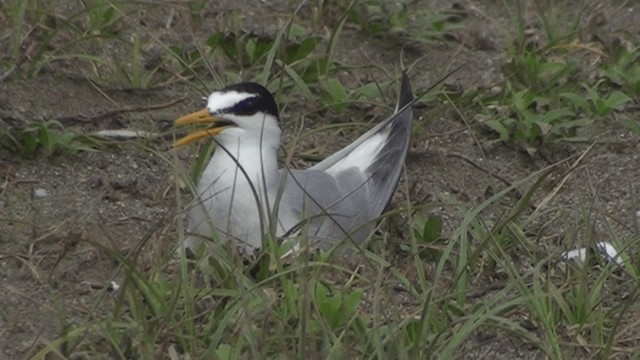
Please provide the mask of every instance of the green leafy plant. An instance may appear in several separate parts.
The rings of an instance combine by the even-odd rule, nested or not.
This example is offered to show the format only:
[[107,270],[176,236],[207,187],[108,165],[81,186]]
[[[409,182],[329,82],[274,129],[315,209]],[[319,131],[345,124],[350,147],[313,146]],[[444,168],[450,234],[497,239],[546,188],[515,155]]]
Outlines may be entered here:
[[[80,9],[74,12],[61,14],[59,9],[36,0],[10,3],[13,31],[13,54],[11,59],[3,58],[0,63],[18,76],[29,78],[36,77],[43,69],[52,64],[63,61],[72,61],[78,70],[98,84],[123,84],[138,88],[145,88],[174,75],[166,64],[174,58],[171,49],[146,33],[142,32],[130,38],[124,36],[122,23],[132,11],[147,5],[141,4],[114,2],[107,0],[82,0]],[[156,56],[152,59],[145,49],[150,41],[158,43],[166,52]],[[23,36],[21,32],[26,25],[31,26],[31,31]],[[23,48],[30,48],[29,56],[25,57],[21,52]],[[129,54],[129,59],[118,58],[123,53]],[[32,42],[36,46],[29,46]]]
[[634,132],[638,134],[640,134],[640,121],[638,120],[633,119],[629,118],[621,119],[621,123],[626,127]]
[[418,227],[413,229],[414,237],[416,241],[416,245],[424,248],[423,254],[425,259],[431,261],[437,261],[442,254],[441,250],[437,244],[437,242],[442,240],[442,219],[437,216],[432,216],[423,221],[422,228]]
[[114,2],[106,0],[83,0],[82,3],[84,7],[86,16],[88,20],[88,28],[90,32],[96,35],[115,34],[119,31],[119,23],[123,20],[122,11],[122,3]]
[[514,89],[518,90],[527,89],[540,94],[552,94],[562,90],[570,90],[574,85],[571,81],[576,74],[577,70],[577,64],[567,61],[567,62],[549,58],[549,54],[539,51],[528,51],[523,54],[513,56],[510,61],[502,67],[502,72]]
[[577,65],[569,61],[550,60],[546,51],[527,51],[521,56],[515,56],[502,68],[506,81],[500,94],[493,96],[480,95],[476,100],[481,106],[488,119],[485,124],[498,133],[501,140],[506,142],[511,141],[532,143],[541,140],[555,141],[575,137],[579,129],[587,127],[599,119],[609,116],[612,112],[621,110],[631,99],[622,91],[614,91],[605,96],[601,96],[597,84],[590,86],[577,80],[580,76]]
[[75,134],[71,132],[64,131],[64,127],[60,122],[53,120],[44,122],[32,123],[22,130],[11,132],[4,130],[0,130],[0,144],[4,147],[24,158],[32,158],[41,151],[46,156],[54,156],[73,153],[80,151],[94,151],[96,143],[86,137]]
[[433,216],[426,219],[423,226],[421,230],[416,229],[415,235],[418,239],[426,244],[430,244],[435,242],[441,239],[442,231],[442,219],[436,216]]
[[27,1],[11,0],[6,6],[7,11],[10,23],[13,30],[11,36],[12,36],[11,43],[11,54],[5,54],[4,56],[10,55],[10,57],[4,57],[0,58],[0,65],[8,71],[13,67],[17,66],[22,56],[21,46],[22,44],[23,34],[25,30],[26,12],[29,2]]
[[443,39],[447,33],[463,27],[458,23],[450,21],[452,16],[445,14],[435,14],[425,11],[413,11],[411,2],[406,1],[394,2],[388,2],[377,0],[358,1],[356,6],[349,13],[349,21],[361,27],[364,32],[371,36],[386,37],[393,36],[427,43]]
[[348,104],[348,100],[349,96],[347,90],[340,81],[339,79],[335,78],[333,79],[329,79],[324,86],[324,90],[322,94],[321,101],[324,105],[332,107],[336,111],[340,112],[345,110]]
[[536,95],[533,91],[525,90],[510,93],[509,97],[493,105],[493,109],[500,109],[497,114],[491,115],[485,124],[497,132],[502,141],[518,141],[531,142],[538,139],[555,141],[575,137],[579,128],[584,128],[620,109],[631,100],[626,94],[616,91],[602,98],[594,88],[583,85],[585,95],[575,92],[562,92],[557,94],[557,98]]
[[559,93],[560,96],[568,100],[577,110],[592,114],[598,117],[606,117],[614,111],[623,108],[621,107],[632,99],[624,93],[619,91],[614,91],[605,97],[601,97],[598,93],[596,89],[583,85],[588,97],[584,97],[574,93]]
[[124,64],[116,63],[116,68],[117,68],[127,84],[136,88],[146,88],[153,84],[154,81],[157,80],[157,72],[162,68],[164,61],[161,61],[149,68],[146,65],[144,61],[145,57],[142,47],[142,41],[140,36],[135,36],[133,40],[130,44],[130,58],[128,62]]
[[[87,49],[94,40],[109,39],[116,41],[123,41],[115,35],[120,18],[117,11],[112,8],[110,3],[103,1],[97,1],[93,3],[85,3],[85,9],[61,18],[53,12],[47,12],[43,14],[51,21],[42,21],[37,25],[43,33],[43,39],[28,64],[26,71],[26,77],[35,77],[47,64],[66,59],[76,59],[89,62],[97,66],[109,66],[108,60],[94,55],[94,51]],[[61,42],[56,46],[49,46],[55,42]],[[43,24],[53,23],[52,27]]]
[[577,120],[573,111],[567,107],[559,107],[548,99],[538,95],[528,90],[522,90],[517,92],[510,92],[509,98],[505,101],[508,107],[504,113],[486,121],[485,124],[490,127],[499,134],[501,140],[506,142],[511,140],[529,142],[542,137],[554,137],[575,136],[576,127],[584,125],[583,121]]
[[611,46],[609,53],[609,59],[601,65],[601,72],[603,77],[613,84],[623,89],[628,94],[635,96],[640,95],[640,47],[628,49],[622,46],[619,41],[615,41]]
[[[531,144],[548,141],[555,141],[575,137],[580,129],[587,127],[596,120],[610,114],[625,102],[622,94],[616,94],[602,99],[585,81],[585,77],[580,64],[572,51],[572,45],[578,38],[583,11],[577,13],[566,11],[570,4],[563,2],[557,2],[545,5],[538,1],[532,2],[534,19],[527,17],[530,13],[524,11],[525,3],[521,1],[503,4],[516,30],[510,29],[506,34],[508,40],[508,61],[500,68],[506,81],[500,86],[501,90],[497,95],[480,95],[475,102],[481,106],[481,111],[488,120],[485,124],[498,133],[501,141],[525,142]],[[540,35],[531,37],[530,28],[542,30]]]
[[[570,44],[579,37],[581,26],[587,8],[580,8],[577,12],[571,1],[559,1],[547,2],[538,0],[530,1],[517,0],[513,1],[503,1],[503,7],[507,14],[511,25],[506,28],[504,33],[510,56],[520,57],[525,53],[557,47],[561,48],[565,45]],[[531,36],[531,28],[541,30],[540,37]]]
[[356,291],[346,294],[333,290],[328,289],[325,285],[318,283],[315,288],[315,302],[322,316],[332,328],[337,329],[350,323],[363,299],[363,295],[362,291]]

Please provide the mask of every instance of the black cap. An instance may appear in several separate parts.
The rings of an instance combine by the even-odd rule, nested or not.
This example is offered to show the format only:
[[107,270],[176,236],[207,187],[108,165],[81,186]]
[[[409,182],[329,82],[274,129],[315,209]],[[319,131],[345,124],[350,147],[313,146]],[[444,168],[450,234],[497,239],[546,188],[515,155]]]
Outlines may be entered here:
[[278,112],[277,105],[271,93],[264,86],[251,82],[244,82],[225,87],[220,91],[235,91],[239,93],[246,93],[253,94],[256,96],[244,99],[225,111],[225,112],[240,115],[252,115],[258,112],[263,112],[274,116],[278,119]]

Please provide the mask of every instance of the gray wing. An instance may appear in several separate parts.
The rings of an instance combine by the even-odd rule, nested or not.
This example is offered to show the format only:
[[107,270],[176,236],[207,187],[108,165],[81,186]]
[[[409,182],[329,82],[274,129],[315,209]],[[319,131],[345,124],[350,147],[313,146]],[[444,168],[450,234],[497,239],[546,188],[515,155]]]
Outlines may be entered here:
[[[395,113],[364,134],[352,143],[314,166],[310,169],[323,171],[331,175],[340,183],[347,187],[362,187],[366,189],[370,220],[378,217],[382,212],[390,200],[397,186],[404,164],[409,144],[412,120],[413,116],[411,106],[406,106],[413,101],[413,95],[407,73],[403,72],[399,99],[397,103]],[[365,183],[353,183],[353,170],[360,172]]]
[[409,143],[412,119],[412,110],[408,104],[414,99],[407,75],[403,73],[400,96],[394,114],[364,134],[354,142],[307,170],[288,170],[281,175],[285,178],[284,189],[278,212],[280,221],[287,223],[284,227],[292,230],[288,236],[299,230],[305,229],[316,247],[327,248],[339,241],[351,240],[359,244],[366,239],[374,229],[375,221],[380,215],[391,198],[396,187],[402,171]]
[[365,183],[366,179],[356,171],[343,173],[340,183],[334,176],[323,171],[311,169],[307,170],[283,170],[284,186],[282,197],[279,202],[278,217],[282,227],[288,230],[284,237],[292,236],[302,230],[309,235],[309,242],[314,242],[314,247],[326,249],[341,241],[353,241],[359,244],[366,239],[373,229],[375,224],[372,220],[367,201],[369,195],[365,187],[356,185]]

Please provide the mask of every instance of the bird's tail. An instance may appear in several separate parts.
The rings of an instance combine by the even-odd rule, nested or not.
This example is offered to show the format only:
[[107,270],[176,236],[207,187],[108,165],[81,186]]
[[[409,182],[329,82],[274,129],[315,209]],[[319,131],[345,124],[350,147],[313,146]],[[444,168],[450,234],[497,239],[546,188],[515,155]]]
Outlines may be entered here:
[[387,128],[387,140],[377,155],[375,160],[369,168],[369,173],[375,189],[372,203],[374,215],[379,216],[390,201],[399,181],[404,165],[410,141],[410,137],[413,117],[412,106],[414,98],[407,73],[403,71],[399,97],[395,112],[391,117],[388,125],[380,130]]
[[353,175],[352,170],[357,169],[366,176],[363,184],[359,185],[367,188],[370,195],[368,207],[370,215],[377,217],[382,212],[389,201],[396,187],[400,177],[409,144],[412,120],[412,104],[414,99],[407,73],[403,72],[399,96],[395,113],[368,131],[352,143],[314,166],[313,169],[321,170],[331,174],[340,182],[341,177],[349,177]]

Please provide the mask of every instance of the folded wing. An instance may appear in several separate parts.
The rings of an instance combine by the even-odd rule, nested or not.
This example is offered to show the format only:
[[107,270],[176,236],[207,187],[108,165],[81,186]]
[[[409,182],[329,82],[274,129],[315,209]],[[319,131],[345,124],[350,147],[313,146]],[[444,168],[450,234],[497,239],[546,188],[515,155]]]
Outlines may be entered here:
[[[347,237],[358,243],[370,235],[377,219],[391,199],[400,178],[409,144],[412,119],[412,109],[408,104],[414,99],[407,74],[403,73],[400,94],[395,113],[361,136],[357,140],[306,171],[288,171],[285,192],[287,199],[283,198],[281,203],[285,204],[294,199],[304,199],[304,205],[300,208],[304,214],[290,214],[283,218],[302,219],[312,216],[302,227],[306,227],[310,237],[320,242],[324,239],[343,239]],[[280,209],[280,218],[282,218],[287,209]]]

